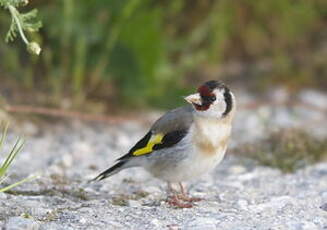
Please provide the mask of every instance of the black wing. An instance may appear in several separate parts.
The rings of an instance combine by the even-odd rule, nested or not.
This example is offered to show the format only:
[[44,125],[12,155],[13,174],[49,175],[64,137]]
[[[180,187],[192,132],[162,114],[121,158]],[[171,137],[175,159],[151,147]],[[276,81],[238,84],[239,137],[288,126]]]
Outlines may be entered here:
[[163,138],[161,143],[153,146],[153,150],[157,150],[165,148],[171,147],[181,141],[186,135],[188,130],[178,130],[166,134]]
[[151,143],[151,137],[155,136],[156,135],[162,135],[160,134],[154,134],[150,131],[138,142],[133,146],[127,154],[118,159],[118,161],[125,160],[131,157],[135,157],[140,156],[135,154],[138,150],[145,149],[147,150],[143,153],[139,155],[146,155],[151,153],[155,150],[172,147],[174,145],[181,141],[186,135],[188,130],[184,129],[186,130],[179,130],[170,132],[166,134],[162,137],[160,142],[155,144]]
[[155,150],[171,147],[181,141],[186,135],[192,123],[193,119],[193,108],[190,106],[183,106],[168,112],[156,121],[149,132],[139,141],[133,146],[127,154],[117,160],[125,160],[132,157],[149,154]]

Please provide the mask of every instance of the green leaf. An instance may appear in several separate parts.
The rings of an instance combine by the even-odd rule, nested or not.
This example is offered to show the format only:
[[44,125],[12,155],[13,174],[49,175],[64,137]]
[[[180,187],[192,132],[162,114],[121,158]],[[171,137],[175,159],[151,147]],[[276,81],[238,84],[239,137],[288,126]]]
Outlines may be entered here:
[[35,9],[29,11],[25,13],[20,13],[17,9],[18,6],[27,4],[29,0],[0,0],[0,5],[6,9],[10,12],[12,18],[10,26],[5,38],[6,43],[14,41],[17,36],[18,32],[21,38],[27,46],[28,50],[35,54],[39,54],[42,48],[38,47],[36,50],[35,42],[30,42],[24,33],[25,31],[30,32],[35,32],[39,30],[42,26],[41,22],[37,20],[37,10]]
[[[8,169],[17,155],[22,149],[24,145],[24,142],[22,138],[18,138],[7,157],[4,160],[0,167],[0,184],[5,180]],[[31,180],[35,178],[37,176],[32,176],[34,177],[29,177],[10,185],[3,188],[0,188],[0,192],[2,192],[6,191],[23,183]],[[8,124],[6,124],[2,131],[2,133],[0,139],[0,149],[1,149],[5,141],[8,128]]]

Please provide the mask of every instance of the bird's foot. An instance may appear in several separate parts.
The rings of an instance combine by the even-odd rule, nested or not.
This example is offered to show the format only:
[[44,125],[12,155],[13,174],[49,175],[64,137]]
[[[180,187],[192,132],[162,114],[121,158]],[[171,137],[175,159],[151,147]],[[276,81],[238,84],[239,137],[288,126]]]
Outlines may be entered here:
[[197,197],[191,197],[185,194],[179,194],[178,197],[178,199],[189,202],[196,202],[201,201],[204,199]]
[[167,200],[167,203],[172,206],[180,208],[191,208],[194,206],[190,203],[186,203],[176,195],[172,195],[174,196],[169,196]]

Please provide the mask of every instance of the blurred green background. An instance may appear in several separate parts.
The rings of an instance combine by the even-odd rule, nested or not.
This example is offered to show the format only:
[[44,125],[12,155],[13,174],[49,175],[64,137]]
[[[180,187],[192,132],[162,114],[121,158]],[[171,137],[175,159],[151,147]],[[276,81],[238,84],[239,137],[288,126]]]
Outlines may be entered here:
[[184,95],[200,82],[209,79],[221,79],[233,84],[239,84],[255,92],[261,92],[272,86],[284,86],[291,90],[296,90],[306,87],[327,88],[327,0],[321,0],[176,0],[172,1],[136,0],[41,0],[34,0],[24,9],[37,8],[43,25],[40,33],[30,35],[41,44],[42,52],[39,57],[28,54],[24,45],[18,38],[14,43],[6,44],[4,38],[10,23],[10,17],[5,10],[0,11],[0,58],[0,88],[3,96],[15,103],[35,104],[46,106],[63,106],[85,110],[89,108],[102,110],[119,105],[127,108],[144,106],[167,107],[181,103],[180,96]]

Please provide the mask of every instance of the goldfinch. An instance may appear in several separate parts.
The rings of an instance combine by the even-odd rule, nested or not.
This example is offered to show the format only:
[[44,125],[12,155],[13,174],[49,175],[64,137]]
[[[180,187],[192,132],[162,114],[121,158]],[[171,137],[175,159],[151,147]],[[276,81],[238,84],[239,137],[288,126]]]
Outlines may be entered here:
[[[192,202],[200,200],[199,199],[190,197],[185,193],[182,182],[199,177],[211,170],[221,162],[225,154],[231,133],[232,123],[236,106],[235,97],[228,87],[221,82],[212,80],[205,83],[198,88],[196,93],[184,98],[190,105],[185,106],[169,111],[157,120],[152,126],[147,134],[131,148],[129,152],[118,159],[114,165],[97,176],[94,180],[101,180],[111,176],[119,172],[124,169],[132,167],[143,167],[153,176],[168,182],[168,188],[173,195],[170,195],[167,200],[169,204],[181,207],[192,207]],[[178,194],[172,190],[172,183],[179,183],[182,192]]]

